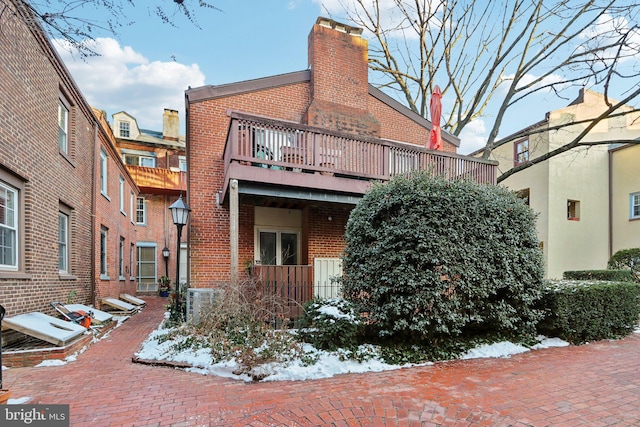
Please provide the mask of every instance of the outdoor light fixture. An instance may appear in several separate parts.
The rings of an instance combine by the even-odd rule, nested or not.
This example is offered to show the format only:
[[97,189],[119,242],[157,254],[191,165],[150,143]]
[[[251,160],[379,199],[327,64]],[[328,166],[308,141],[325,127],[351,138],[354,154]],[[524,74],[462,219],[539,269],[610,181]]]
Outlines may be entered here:
[[182,229],[184,225],[186,225],[189,215],[190,209],[184,202],[182,198],[182,194],[181,193],[179,199],[170,206],[168,207],[171,211],[173,222],[177,228],[177,236],[176,277],[175,308],[175,313],[181,313],[180,302],[180,249]]
[[168,261],[170,253],[169,249],[165,246],[162,250],[162,254],[165,261],[165,276],[168,277]]

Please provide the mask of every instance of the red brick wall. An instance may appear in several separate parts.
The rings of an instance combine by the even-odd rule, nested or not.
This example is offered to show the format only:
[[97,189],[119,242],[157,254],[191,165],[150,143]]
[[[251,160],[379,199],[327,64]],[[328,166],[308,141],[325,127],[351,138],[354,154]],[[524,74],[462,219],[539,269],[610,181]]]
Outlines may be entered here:
[[[133,186],[132,181],[120,159],[119,154],[111,143],[105,138],[101,138],[101,143],[96,152],[96,174],[95,179],[96,203],[95,248],[94,266],[96,272],[95,279],[96,305],[101,308],[101,298],[110,297],[116,298],[122,293],[127,293],[135,295],[137,286],[135,280],[130,280],[136,275],[129,270],[130,262],[130,245],[136,241],[136,228],[130,207],[130,196]],[[107,276],[100,276],[100,235],[102,226],[107,227]],[[108,182],[106,195],[101,194],[100,187],[100,153],[101,149],[107,154]],[[124,244],[123,253],[124,275],[120,276],[119,272],[120,250],[120,237],[124,237]],[[124,210],[120,209],[120,176],[125,177],[124,192]],[[135,198],[138,191],[134,191]]]
[[[190,272],[190,286],[206,287],[229,279],[229,214],[228,207],[217,206],[215,193],[222,188],[223,172],[223,154],[229,122],[229,118],[226,113],[227,109],[235,110],[300,122],[305,110],[309,103],[309,90],[307,82],[219,99],[210,100],[190,105],[188,123],[190,127],[188,149],[189,198],[188,202],[192,210],[189,222]],[[253,229],[242,231],[239,238],[243,247],[239,255],[239,268],[244,270],[244,262],[253,258]],[[240,222],[252,220],[253,211],[247,207],[242,207]]]
[[[7,309],[7,317],[33,310],[53,314],[48,302],[59,300],[65,302],[72,291],[76,295],[74,301],[80,303],[91,303],[92,255],[92,179],[94,126],[92,113],[56,60],[51,58],[52,48],[45,43],[37,40],[29,28],[14,11],[14,3],[8,2],[9,10],[2,14],[0,37],[0,92],[4,101],[0,103],[0,169],[24,184],[24,211],[18,214],[25,219],[23,230],[24,244],[19,256],[24,257],[24,269],[17,274],[7,271],[0,271],[0,303]],[[70,276],[61,277],[58,270],[58,215],[61,202],[72,209],[70,221],[71,239]],[[57,106],[61,92],[71,105],[69,127],[69,158],[60,154],[58,144]]]
[[[192,209],[189,232],[190,264],[190,285],[196,287],[209,287],[229,279],[230,252],[229,245],[229,207],[216,205],[216,192],[222,190],[224,174],[223,153],[229,125],[228,109],[358,134],[373,135],[424,146],[429,134],[426,129],[368,94],[366,51],[366,42],[359,38],[316,25],[310,36],[310,57],[313,82],[299,83],[189,103],[187,122],[188,133],[189,203]],[[344,246],[343,235],[349,212],[340,205],[317,205],[325,207],[307,207],[303,219],[303,263],[311,264],[316,257],[339,257]],[[253,206],[240,204],[239,265],[241,271],[254,257]],[[318,98],[312,99],[312,92]]]

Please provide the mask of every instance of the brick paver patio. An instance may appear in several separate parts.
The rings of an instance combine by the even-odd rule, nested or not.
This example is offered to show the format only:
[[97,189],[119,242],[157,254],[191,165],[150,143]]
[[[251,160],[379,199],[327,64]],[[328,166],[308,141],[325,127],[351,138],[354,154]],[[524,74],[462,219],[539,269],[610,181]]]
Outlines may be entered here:
[[74,362],[58,367],[20,368],[3,371],[4,387],[10,389],[13,398],[31,397],[30,403],[70,403],[71,426],[432,426],[640,426],[640,334],[635,334],[623,340],[529,352],[506,359],[483,359],[450,362],[379,373],[349,374],[321,380],[290,382],[248,383],[216,377],[209,377],[177,370],[132,363],[132,356],[140,344],[162,319],[165,300],[149,296],[147,307],[101,341],[93,345]]

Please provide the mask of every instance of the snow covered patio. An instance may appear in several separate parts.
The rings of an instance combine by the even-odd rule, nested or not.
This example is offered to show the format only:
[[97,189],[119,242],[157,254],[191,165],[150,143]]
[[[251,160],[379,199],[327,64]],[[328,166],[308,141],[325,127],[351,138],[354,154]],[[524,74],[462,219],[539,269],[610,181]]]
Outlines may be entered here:
[[237,380],[133,363],[132,357],[149,334],[157,328],[164,315],[166,299],[150,296],[144,310],[89,348],[74,361],[54,366],[31,368],[12,368],[4,371],[5,384],[11,391],[11,403],[69,403],[72,426],[129,426],[134,425],[227,426],[266,425],[289,426],[312,425],[404,425],[535,426],[558,425],[636,425],[640,417],[640,375],[640,333],[618,341],[604,341],[581,346],[551,348],[514,355],[508,358],[484,358],[455,361],[389,371],[339,375],[319,380],[248,383]]

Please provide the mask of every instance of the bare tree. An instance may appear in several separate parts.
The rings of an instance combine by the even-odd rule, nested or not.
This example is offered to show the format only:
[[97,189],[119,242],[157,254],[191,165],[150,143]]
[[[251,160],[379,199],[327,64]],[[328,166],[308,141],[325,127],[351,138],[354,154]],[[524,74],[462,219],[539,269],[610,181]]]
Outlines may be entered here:
[[[640,33],[638,23],[640,4],[628,0],[338,0],[350,21],[364,28],[370,35],[370,68],[380,81],[375,84],[404,99],[413,111],[428,118],[428,101],[436,83],[442,88],[443,98],[450,102],[443,107],[443,128],[456,136],[476,118],[489,119],[491,124],[483,157],[488,158],[496,145],[498,133],[514,105],[527,101],[536,93],[551,91],[561,98],[568,89],[578,87],[598,88],[605,96],[607,113],[593,118],[594,124],[619,110],[621,104],[611,100],[610,87],[624,85],[628,91],[622,94],[626,103],[636,101],[640,95]],[[532,165],[533,161],[507,172],[512,174]],[[568,144],[567,150],[579,145],[581,139]]]
[[[196,16],[196,9],[211,9],[221,11],[215,5],[203,0],[146,0],[142,1],[128,0],[24,0],[14,1],[0,0],[0,17],[6,13],[13,13],[12,6],[24,8],[23,16],[33,16],[41,25],[51,38],[62,39],[83,56],[93,56],[97,54],[91,47],[96,35],[107,33],[116,37],[119,29],[136,24],[129,19],[129,12],[136,7],[143,7],[147,9],[149,15],[158,19],[165,24],[176,26],[179,18],[185,19],[192,25],[199,26]],[[96,10],[100,11],[101,20],[94,20]]]

